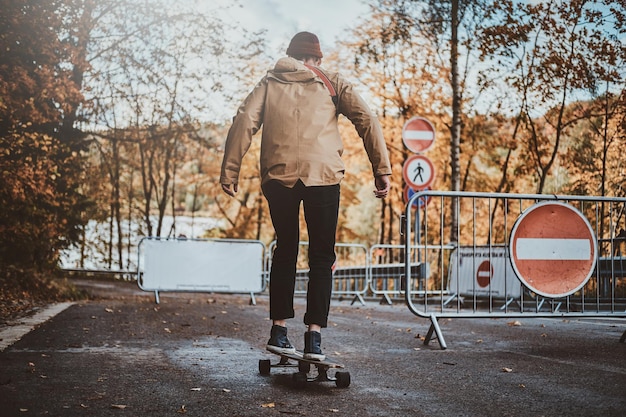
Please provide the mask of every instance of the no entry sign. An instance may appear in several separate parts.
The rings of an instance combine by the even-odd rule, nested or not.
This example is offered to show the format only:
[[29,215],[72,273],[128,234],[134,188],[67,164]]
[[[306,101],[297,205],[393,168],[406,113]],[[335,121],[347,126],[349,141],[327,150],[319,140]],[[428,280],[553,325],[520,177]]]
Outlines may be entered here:
[[408,120],[404,125],[402,131],[402,136],[403,142],[408,149],[415,153],[420,153],[426,151],[434,144],[435,136],[435,130],[432,124],[427,119],[417,116]]
[[476,281],[481,288],[487,287],[490,283],[493,276],[493,268],[489,260],[486,260],[481,263],[477,269],[476,276]]
[[529,289],[542,296],[552,298],[564,297],[574,293],[584,286],[594,270],[597,256],[597,245],[594,233],[587,219],[576,209],[568,204],[557,202],[543,202],[533,206],[521,214],[513,227],[510,240],[511,263],[517,276]]

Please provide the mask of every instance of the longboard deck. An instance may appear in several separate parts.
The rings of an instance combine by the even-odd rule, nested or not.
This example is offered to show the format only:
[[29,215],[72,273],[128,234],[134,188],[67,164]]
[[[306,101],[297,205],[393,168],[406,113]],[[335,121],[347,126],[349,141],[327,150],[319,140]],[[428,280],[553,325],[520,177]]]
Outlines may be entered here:
[[282,358],[290,359],[295,361],[309,363],[313,365],[319,365],[324,366],[330,368],[344,368],[344,365],[326,357],[326,359],[321,361],[317,360],[304,358],[304,353],[301,351],[297,351],[294,353],[282,353],[270,352]]

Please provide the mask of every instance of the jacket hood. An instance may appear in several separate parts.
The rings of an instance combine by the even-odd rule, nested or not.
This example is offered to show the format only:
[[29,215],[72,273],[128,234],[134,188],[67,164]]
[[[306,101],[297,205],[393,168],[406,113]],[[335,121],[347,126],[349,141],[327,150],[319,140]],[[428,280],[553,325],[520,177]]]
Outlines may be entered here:
[[302,62],[290,57],[285,57],[278,60],[273,69],[268,72],[268,76],[282,82],[308,82],[313,81],[317,76],[302,63]]

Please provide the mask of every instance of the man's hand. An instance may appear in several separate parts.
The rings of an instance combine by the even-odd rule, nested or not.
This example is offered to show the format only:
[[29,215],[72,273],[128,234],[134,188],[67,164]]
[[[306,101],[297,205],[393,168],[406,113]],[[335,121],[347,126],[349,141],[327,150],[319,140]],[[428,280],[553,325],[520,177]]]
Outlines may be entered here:
[[230,184],[221,184],[222,190],[227,194],[232,197],[234,197],[238,190],[238,184],[234,183],[236,184],[232,184],[232,190]]
[[385,198],[390,190],[390,182],[389,175],[375,176],[375,183],[376,189],[374,192],[375,198]]

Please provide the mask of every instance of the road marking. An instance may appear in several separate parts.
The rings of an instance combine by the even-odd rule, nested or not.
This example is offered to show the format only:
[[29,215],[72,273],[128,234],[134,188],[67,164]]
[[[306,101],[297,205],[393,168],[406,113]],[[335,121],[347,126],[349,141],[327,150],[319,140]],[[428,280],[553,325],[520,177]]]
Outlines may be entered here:
[[50,305],[32,316],[19,319],[16,320],[18,323],[0,331],[0,353],[19,340],[25,335],[42,323],[46,321],[68,308],[75,303],[73,302],[67,302]]

